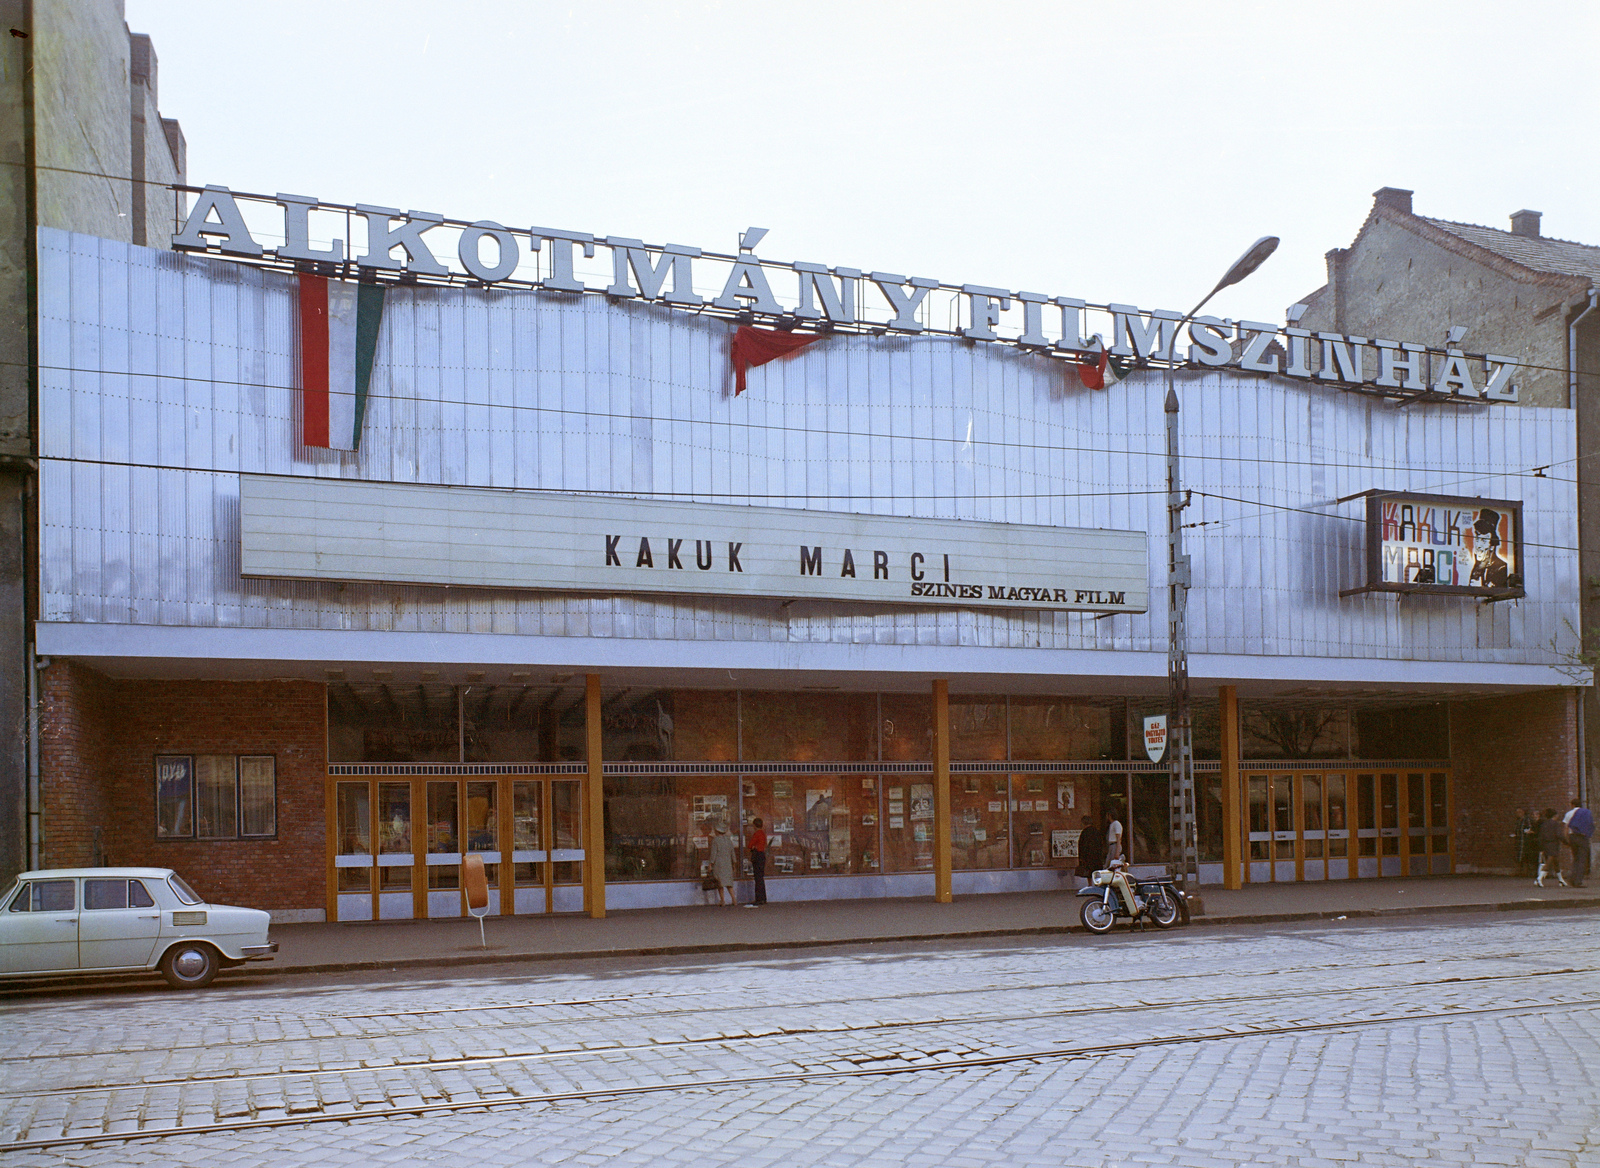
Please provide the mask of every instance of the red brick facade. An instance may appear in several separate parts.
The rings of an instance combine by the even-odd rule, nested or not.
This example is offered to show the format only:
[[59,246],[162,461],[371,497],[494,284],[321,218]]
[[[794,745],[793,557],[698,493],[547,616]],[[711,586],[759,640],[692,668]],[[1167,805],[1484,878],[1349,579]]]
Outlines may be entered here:
[[[325,687],[313,682],[124,681],[106,678],[80,666],[57,660],[42,674],[41,765],[45,867],[100,863],[173,867],[210,900],[269,909],[323,909],[326,898],[325,806],[326,734]],[[155,836],[154,757],[158,754],[275,755],[278,835],[272,840],[158,841]]]
[[[326,903],[325,800],[326,752],[326,687],[316,682],[116,681],[69,661],[57,660],[40,676],[44,867],[142,863],[175,868],[210,899],[277,910],[322,910]],[[1565,807],[1576,790],[1577,715],[1572,690],[1551,691],[1452,704],[1451,719],[1457,871],[1508,871],[1512,868],[1511,833],[1517,807]],[[154,759],[157,754],[270,754],[276,758],[278,835],[272,840],[158,841],[155,836]]]
[[41,801],[42,867],[103,866],[110,851],[105,835],[109,822],[108,811],[104,722],[108,680],[98,673],[68,661],[56,660],[40,675],[39,722],[41,761]]
[[1520,807],[1565,809],[1577,792],[1577,720],[1574,690],[1563,689],[1452,704],[1451,741],[1455,794],[1457,871],[1514,871],[1512,830]]

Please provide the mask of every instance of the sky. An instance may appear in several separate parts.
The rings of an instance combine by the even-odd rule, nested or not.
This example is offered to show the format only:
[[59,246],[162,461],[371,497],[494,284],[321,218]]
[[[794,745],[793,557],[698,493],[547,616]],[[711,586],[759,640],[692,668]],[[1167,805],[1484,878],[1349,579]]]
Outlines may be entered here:
[[1342,0],[1328,4],[995,2],[864,0],[781,5],[737,3],[346,0],[126,0],[129,28],[152,35],[159,60],[160,111],[183,125],[191,182],[590,232],[731,252],[745,227],[768,227],[760,255],[1183,311],[1193,306],[1257,236],[1280,235],[1282,247],[1252,278],[1218,296],[1210,312],[1270,321],[1325,280],[1324,252],[1351,243],[1379,186],[1413,188],[1418,214],[1505,228],[1516,209],[1542,210],[1544,234],[1600,244],[1600,168],[1593,137],[1600,103],[1591,75],[1600,3]]

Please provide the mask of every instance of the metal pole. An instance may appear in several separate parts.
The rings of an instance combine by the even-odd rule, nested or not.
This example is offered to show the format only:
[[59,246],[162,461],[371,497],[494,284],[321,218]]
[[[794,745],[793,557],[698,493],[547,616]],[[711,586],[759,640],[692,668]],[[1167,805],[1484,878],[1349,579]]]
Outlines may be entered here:
[[1187,596],[1191,582],[1190,557],[1184,553],[1182,512],[1189,504],[1189,494],[1180,486],[1179,403],[1169,368],[1165,403],[1167,454],[1168,538],[1169,712],[1170,722],[1168,747],[1171,836],[1174,877],[1190,899],[1191,911],[1200,912],[1190,703],[1187,652]]
[[1183,548],[1181,512],[1190,502],[1190,494],[1181,488],[1178,422],[1179,403],[1175,388],[1176,345],[1184,328],[1219,291],[1244,279],[1272,254],[1280,240],[1270,236],[1257,240],[1226,272],[1214,288],[1179,322],[1172,335],[1172,346],[1167,352],[1165,412],[1166,417],[1168,512],[1169,709],[1168,751],[1171,836],[1174,876],[1186,895],[1192,914],[1204,912],[1199,894],[1198,861],[1187,649],[1187,596],[1191,583],[1191,563]]

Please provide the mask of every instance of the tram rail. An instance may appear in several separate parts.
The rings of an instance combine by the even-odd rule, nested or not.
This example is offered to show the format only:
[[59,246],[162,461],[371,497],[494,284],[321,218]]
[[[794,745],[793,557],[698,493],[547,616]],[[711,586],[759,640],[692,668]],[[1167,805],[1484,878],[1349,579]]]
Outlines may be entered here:
[[[909,1074],[958,1073],[970,1070],[1027,1063],[1130,1056],[1149,1048],[1293,1036],[1427,1022],[1448,1022],[1475,1017],[1560,1013],[1600,1007],[1600,997],[1562,1002],[1541,1002],[1268,1026],[1230,1028],[1207,1033],[1146,1036],[1124,1041],[1076,1046],[1058,1046],[953,1059],[930,1058],[887,1065],[860,1066],[847,1070],[780,1070],[758,1074],[519,1094],[508,1088],[503,1096],[474,1092],[474,1098],[385,1105],[352,1104],[341,1109],[190,1124],[175,1123],[124,1131],[71,1131],[53,1136],[0,1141],[0,1153],[74,1146],[104,1146],[179,1137],[316,1124],[491,1110],[675,1092],[726,1090],[781,1083],[860,1079]],[[861,1061],[884,1063],[882,1056],[869,1051],[857,1051]],[[852,1054],[835,1054],[831,1061],[852,1061]]]
[[[453,1058],[393,1059],[378,1067],[347,1063],[317,1068],[191,1075],[113,1084],[95,1083],[63,1086],[44,1091],[0,1091],[0,1100],[145,1090],[188,1084],[241,1084],[283,1079],[303,1079],[389,1071],[419,1070],[432,1071],[516,1062],[531,1062],[712,1046],[734,1046],[840,1034],[859,1034],[927,1027],[960,1027],[1108,1014],[1153,1012],[1366,993],[1393,993],[1445,985],[1456,986],[1600,972],[1600,966],[1465,978],[1442,978],[1394,984],[1305,990],[1293,993],[1254,994],[1153,1002],[1135,1001],[1111,1005],[966,1016],[956,1019],[924,1018],[824,1027],[775,1027],[765,1032],[606,1045],[598,1047],[532,1051],[494,1055],[465,1055]],[[295,1037],[229,1044],[245,1048],[307,1043],[307,1039]],[[430,1029],[383,1035],[388,1038],[439,1032]],[[563,1018],[563,1025],[583,1021]]]

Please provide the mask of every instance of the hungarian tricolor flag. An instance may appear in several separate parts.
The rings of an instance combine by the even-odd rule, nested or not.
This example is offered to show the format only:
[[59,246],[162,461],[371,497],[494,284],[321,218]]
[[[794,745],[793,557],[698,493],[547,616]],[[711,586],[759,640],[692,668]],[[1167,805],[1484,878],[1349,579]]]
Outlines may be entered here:
[[1095,361],[1089,364],[1080,364],[1076,366],[1080,379],[1085,387],[1097,390],[1105,389],[1125,378],[1131,369],[1131,365],[1111,357],[1109,351],[1102,346]]
[[791,354],[822,338],[815,334],[802,334],[742,326],[737,329],[733,340],[731,353],[735,371],[735,397],[746,389],[746,373],[748,368],[761,366],[771,361]]
[[298,275],[301,330],[301,362],[303,414],[302,443],[307,446],[353,451],[358,448],[383,309],[384,287],[377,284],[356,284],[303,273]]

